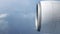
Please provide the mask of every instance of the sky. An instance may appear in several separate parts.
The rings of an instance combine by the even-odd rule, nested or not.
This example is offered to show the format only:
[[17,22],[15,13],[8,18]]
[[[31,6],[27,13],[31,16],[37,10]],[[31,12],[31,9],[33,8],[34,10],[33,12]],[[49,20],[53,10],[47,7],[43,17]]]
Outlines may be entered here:
[[35,28],[35,18],[36,8],[36,4],[39,3],[37,2],[41,0],[0,0],[0,25],[1,23],[0,28],[0,34],[40,34],[40,32],[37,32]]

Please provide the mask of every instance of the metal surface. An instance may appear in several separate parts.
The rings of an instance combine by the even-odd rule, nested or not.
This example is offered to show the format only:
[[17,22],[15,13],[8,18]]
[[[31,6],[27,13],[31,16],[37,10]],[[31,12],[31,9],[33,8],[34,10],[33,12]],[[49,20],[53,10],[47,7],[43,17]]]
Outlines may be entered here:
[[[36,28],[37,26],[37,30],[40,29],[42,30],[39,32],[44,33],[52,33],[50,34],[60,33],[60,26],[59,28],[60,24],[59,26],[60,22],[60,1],[41,1],[40,4],[37,5],[39,5],[38,10],[38,15],[37,24]],[[40,28],[39,29],[39,27],[40,27]],[[58,29],[59,29],[59,30],[58,31]]]
[[[36,11],[36,29],[37,29],[37,31],[40,31],[41,28],[41,9],[40,8],[41,8],[40,3],[39,4],[37,4],[36,9],[38,10]],[[40,8],[39,7],[40,7]]]

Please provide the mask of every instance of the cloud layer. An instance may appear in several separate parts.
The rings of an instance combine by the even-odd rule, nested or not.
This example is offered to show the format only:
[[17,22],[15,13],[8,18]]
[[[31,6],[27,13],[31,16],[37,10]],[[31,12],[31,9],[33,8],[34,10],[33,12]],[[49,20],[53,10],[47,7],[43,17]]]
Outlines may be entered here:
[[8,30],[8,21],[6,21],[7,14],[0,14],[0,34],[1,34],[5,33],[6,34]]

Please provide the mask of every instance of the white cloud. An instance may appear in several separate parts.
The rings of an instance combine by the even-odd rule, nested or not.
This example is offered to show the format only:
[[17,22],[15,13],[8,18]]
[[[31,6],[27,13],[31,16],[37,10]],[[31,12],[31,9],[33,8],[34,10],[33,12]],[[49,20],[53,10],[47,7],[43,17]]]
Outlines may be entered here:
[[4,18],[8,15],[6,14],[0,14],[0,19],[3,18]]
[[[7,14],[0,14],[0,32],[2,31],[3,33],[7,31],[8,31],[8,21],[5,20],[5,19],[7,16]],[[2,33],[0,33],[0,34],[1,34]]]

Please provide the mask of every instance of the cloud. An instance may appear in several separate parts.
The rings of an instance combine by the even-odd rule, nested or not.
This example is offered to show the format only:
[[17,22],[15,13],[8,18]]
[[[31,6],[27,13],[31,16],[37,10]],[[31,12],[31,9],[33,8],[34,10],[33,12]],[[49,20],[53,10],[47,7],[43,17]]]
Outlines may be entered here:
[[8,14],[0,14],[0,18],[5,18],[7,15]]
[[6,21],[7,14],[0,14],[0,34],[1,34],[1,31],[3,33],[9,31],[7,30],[8,28],[8,21]]

